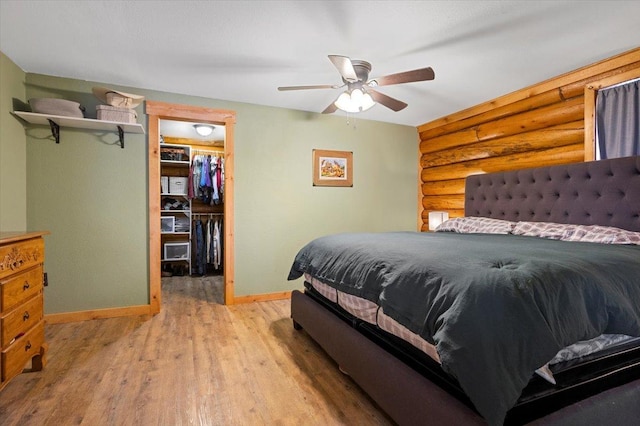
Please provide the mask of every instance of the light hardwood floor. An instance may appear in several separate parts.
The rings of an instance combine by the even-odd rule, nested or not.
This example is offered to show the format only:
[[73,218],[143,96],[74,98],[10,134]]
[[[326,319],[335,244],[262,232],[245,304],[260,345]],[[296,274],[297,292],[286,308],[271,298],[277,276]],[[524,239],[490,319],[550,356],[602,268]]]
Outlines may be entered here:
[[125,317],[45,326],[46,338],[49,345],[48,364],[42,372],[26,372],[15,378],[0,394],[0,425],[6,425],[360,425],[392,425],[392,421],[346,376],[340,373],[335,364],[304,332],[295,331],[292,326],[288,300],[254,303],[227,307],[220,304],[223,289],[219,278],[163,277],[163,304],[161,312],[153,317]]

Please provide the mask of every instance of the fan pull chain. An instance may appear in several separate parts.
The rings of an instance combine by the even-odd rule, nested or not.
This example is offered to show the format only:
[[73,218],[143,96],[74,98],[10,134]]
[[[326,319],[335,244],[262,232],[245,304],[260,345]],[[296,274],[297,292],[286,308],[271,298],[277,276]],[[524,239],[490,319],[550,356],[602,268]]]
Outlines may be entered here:
[[[351,123],[350,121],[352,116],[351,113],[347,112],[346,113],[347,120],[346,123],[348,127]],[[357,128],[357,120],[356,116],[353,116],[353,130],[355,131]]]

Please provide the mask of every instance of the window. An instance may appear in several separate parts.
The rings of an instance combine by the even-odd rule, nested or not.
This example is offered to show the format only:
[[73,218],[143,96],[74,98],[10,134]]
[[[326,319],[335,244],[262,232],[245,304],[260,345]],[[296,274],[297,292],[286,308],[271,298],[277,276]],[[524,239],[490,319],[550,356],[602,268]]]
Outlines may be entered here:
[[[612,88],[617,85],[635,82],[637,83],[640,79],[640,68],[635,68],[628,71],[622,72],[618,74],[588,83],[585,87],[584,100],[585,100],[584,111],[584,128],[585,132],[584,159],[586,161],[597,160],[596,151],[596,98],[599,91]],[[636,121],[640,120],[636,114]],[[638,141],[636,135],[635,145]]]
[[640,78],[632,81],[622,83],[599,90],[596,96],[595,120],[596,152],[596,159],[604,159],[640,155]]

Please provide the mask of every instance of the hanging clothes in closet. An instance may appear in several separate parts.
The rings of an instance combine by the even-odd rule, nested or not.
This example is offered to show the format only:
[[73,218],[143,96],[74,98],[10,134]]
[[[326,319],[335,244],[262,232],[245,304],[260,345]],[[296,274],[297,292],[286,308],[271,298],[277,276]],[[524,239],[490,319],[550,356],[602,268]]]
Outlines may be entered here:
[[224,191],[224,157],[217,152],[206,153],[197,151],[192,160],[189,174],[188,191],[189,198],[198,199],[206,204],[213,205],[219,205],[223,203]]
[[192,257],[191,268],[193,274],[203,275],[222,272],[223,264],[223,213],[219,212],[224,201],[224,155],[222,151],[194,150],[192,154],[188,183],[188,197],[193,201],[192,205],[197,205],[197,210],[192,213]]
[[205,276],[207,272],[221,272],[223,267],[223,222],[221,214],[214,214],[194,213],[193,240],[195,243],[193,249],[193,266],[194,273]]

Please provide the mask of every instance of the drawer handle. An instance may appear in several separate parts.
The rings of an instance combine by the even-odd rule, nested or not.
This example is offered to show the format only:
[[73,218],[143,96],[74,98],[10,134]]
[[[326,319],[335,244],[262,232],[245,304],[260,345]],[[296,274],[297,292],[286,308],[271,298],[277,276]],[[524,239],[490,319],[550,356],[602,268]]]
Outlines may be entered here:
[[23,286],[23,291],[25,291],[29,289],[30,287],[30,285],[28,281],[25,281],[25,284]]
[[29,313],[30,312],[26,311],[23,316],[23,321],[27,321],[30,317]]
[[25,351],[26,351],[30,350],[32,346],[30,342],[31,341],[28,341],[25,346]]

